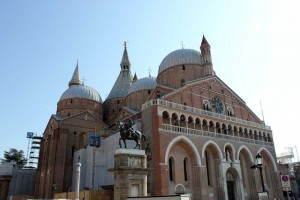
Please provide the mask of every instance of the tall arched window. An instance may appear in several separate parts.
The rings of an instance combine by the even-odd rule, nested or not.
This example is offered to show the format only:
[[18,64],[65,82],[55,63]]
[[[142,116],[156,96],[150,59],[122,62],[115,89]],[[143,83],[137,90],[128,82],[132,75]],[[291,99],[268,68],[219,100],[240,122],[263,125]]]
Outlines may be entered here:
[[184,168],[184,180],[187,181],[188,180],[187,171],[187,165],[188,165],[187,161],[188,163],[187,158],[185,158],[183,162]]
[[169,157],[169,179],[170,181],[174,181],[174,158],[173,157]]
[[210,169],[209,163],[209,159],[207,151],[205,151],[206,163],[207,177],[208,185],[211,185],[210,178],[210,174],[209,167]]

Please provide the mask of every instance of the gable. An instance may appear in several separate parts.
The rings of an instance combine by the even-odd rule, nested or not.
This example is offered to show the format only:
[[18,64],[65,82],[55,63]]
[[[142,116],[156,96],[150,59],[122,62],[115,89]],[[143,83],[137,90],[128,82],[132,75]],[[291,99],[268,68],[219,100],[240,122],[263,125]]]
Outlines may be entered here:
[[61,119],[62,118],[58,115],[52,114],[48,122],[44,132],[45,134],[47,131],[48,130],[53,130],[57,128],[58,128],[59,122]]
[[153,90],[151,94],[149,96],[147,100],[148,101],[154,99],[161,98],[165,95],[173,91],[175,90],[171,88],[170,88],[160,85],[156,85],[156,86]]
[[115,120],[115,122],[119,121],[123,121],[123,120],[131,117],[132,116],[136,115],[136,114],[140,112],[134,110],[127,107],[123,107],[118,115]]
[[[164,100],[200,109],[204,109],[205,102],[208,102],[209,111],[213,112],[217,112],[221,110],[223,115],[229,115],[229,110],[233,112],[232,115],[233,117],[258,123],[262,123],[262,121],[257,117],[240,97],[219,78],[216,76],[212,76],[203,78],[193,81],[187,83],[182,87],[174,91],[169,93],[162,97]],[[217,103],[221,105],[222,109],[218,110],[216,107]]]

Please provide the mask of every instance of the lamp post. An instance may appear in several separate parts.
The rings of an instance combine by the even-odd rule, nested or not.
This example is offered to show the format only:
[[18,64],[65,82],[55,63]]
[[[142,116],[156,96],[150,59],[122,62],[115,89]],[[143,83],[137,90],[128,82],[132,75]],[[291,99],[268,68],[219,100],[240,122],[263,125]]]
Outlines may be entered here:
[[264,180],[263,179],[262,166],[263,160],[262,156],[258,153],[255,158],[256,158],[256,165],[254,165],[250,168],[258,168],[260,171],[260,175],[261,181],[263,192],[265,192]]
[[78,157],[77,170],[77,176],[76,185],[75,200],[79,200],[79,196],[80,184],[80,169],[81,165],[80,160],[80,156]]

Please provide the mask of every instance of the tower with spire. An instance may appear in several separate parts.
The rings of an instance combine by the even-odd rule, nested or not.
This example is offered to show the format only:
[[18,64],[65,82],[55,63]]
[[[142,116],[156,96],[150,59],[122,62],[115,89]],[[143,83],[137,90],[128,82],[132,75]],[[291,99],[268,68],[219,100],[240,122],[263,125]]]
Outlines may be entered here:
[[206,39],[204,35],[203,36],[200,48],[201,52],[202,59],[204,64],[204,76],[213,75],[214,73],[212,63],[211,55],[210,46]]
[[121,108],[125,106],[125,98],[128,92],[130,87],[133,80],[133,78],[130,70],[131,66],[127,50],[127,43],[125,40],[124,45],[124,49],[123,54],[120,65],[121,68],[120,73],[111,90],[107,98],[104,103],[104,118],[105,122],[109,124],[113,123],[118,114],[121,109]]

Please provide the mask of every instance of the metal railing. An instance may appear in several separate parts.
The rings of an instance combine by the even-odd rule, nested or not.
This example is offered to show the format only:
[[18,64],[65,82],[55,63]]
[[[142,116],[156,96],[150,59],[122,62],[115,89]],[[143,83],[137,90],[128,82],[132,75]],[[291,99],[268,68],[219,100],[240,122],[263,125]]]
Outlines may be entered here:
[[200,109],[192,107],[187,106],[180,104],[159,99],[155,99],[150,101],[149,101],[142,105],[142,110],[143,110],[153,105],[158,105],[167,107],[179,110],[193,113],[211,117],[218,119],[224,120],[237,123],[262,129],[271,130],[271,127],[266,125],[257,123],[228,116]]
[[194,135],[207,137],[212,138],[224,139],[232,141],[246,143],[251,144],[255,144],[269,146],[274,146],[273,142],[261,141],[249,138],[237,137],[235,136],[222,134],[213,132],[200,130],[188,128],[181,127],[167,124],[163,124],[163,125],[162,129],[165,130],[173,132],[181,133],[190,135]]

